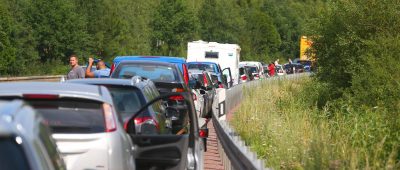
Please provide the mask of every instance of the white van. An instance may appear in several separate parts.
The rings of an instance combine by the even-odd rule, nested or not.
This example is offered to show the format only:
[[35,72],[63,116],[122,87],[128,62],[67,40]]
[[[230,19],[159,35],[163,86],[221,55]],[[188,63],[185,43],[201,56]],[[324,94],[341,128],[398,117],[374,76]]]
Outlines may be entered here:
[[199,41],[188,42],[187,62],[213,62],[219,64],[221,68],[223,73],[227,78],[229,83],[229,87],[238,84],[239,76],[239,67],[240,53],[241,49],[239,45],[235,44],[223,44],[215,42],[207,42],[199,40]]
[[264,79],[265,77],[264,72],[264,68],[261,62],[253,61],[243,61],[239,63],[239,67],[250,66],[255,66],[257,67],[259,72],[258,74],[260,79]]

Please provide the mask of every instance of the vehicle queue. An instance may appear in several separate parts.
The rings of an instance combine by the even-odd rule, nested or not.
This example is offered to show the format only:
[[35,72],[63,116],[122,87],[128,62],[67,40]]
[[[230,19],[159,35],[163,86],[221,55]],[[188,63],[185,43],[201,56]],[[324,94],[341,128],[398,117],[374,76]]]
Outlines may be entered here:
[[[105,76],[106,69],[104,62],[97,65],[97,71],[92,71],[93,59],[89,61],[89,66],[84,69],[78,65],[78,56],[71,56],[71,70],[63,82],[32,82],[0,83],[0,105],[0,145],[7,146],[12,149],[5,149],[1,146],[0,158],[7,169],[203,169],[203,153],[206,149],[208,130],[207,124],[212,116],[214,102],[220,101],[217,91],[222,91],[234,85],[235,79],[237,83],[267,78],[263,65],[259,62],[243,62],[235,66],[221,69],[221,63],[210,61],[197,61],[187,62],[185,58],[158,56],[120,56],[115,58],[109,72],[109,77]],[[24,120],[20,114],[32,115],[35,119]],[[82,74],[93,78],[83,79]],[[238,72],[237,77],[233,76],[232,72]],[[16,157],[6,158],[8,154]],[[213,59],[218,58],[214,53]]]

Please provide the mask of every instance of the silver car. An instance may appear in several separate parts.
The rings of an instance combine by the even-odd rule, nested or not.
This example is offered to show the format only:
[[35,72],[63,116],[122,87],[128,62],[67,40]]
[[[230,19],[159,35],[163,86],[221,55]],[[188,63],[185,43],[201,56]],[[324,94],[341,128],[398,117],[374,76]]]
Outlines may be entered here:
[[0,99],[23,99],[35,108],[44,117],[45,121],[51,128],[53,132],[53,137],[56,141],[58,147],[62,154],[68,169],[110,169],[115,170],[119,169],[123,170],[135,168],[133,151],[134,147],[129,136],[124,130],[115,111],[110,93],[105,87],[91,85],[41,82],[21,82],[17,83],[0,83]]
[[0,101],[0,161],[1,169],[15,169],[22,170],[26,169],[39,170],[61,170],[66,169],[63,159],[62,159],[54,141],[51,137],[50,130],[43,122],[42,117],[35,112],[32,108],[26,105],[21,100],[9,102]]

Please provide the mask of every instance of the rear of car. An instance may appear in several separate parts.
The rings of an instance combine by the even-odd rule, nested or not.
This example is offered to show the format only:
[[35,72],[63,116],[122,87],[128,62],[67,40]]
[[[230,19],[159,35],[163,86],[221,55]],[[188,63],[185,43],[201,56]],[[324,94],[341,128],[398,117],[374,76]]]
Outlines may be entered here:
[[[175,64],[163,62],[141,61],[121,61],[115,69],[110,78],[118,78],[129,79],[134,76],[138,76],[146,78],[152,80],[157,88],[160,94],[163,94],[171,92],[179,92],[190,91],[184,80],[179,70]],[[183,100],[182,96],[174,96],[170,98],[170,102],[175,103],[173,102],[178,102]]]
[[[0,84],[0,98],[7,99],[20,98],[27,102],[39,112],[43,117],[45,123],[49,125],[53,132],[53,137],[56,141],[58,147],[64,158],[68,169],[134,169],[132,151],[128,149],[133,146],[128,135],[124,132],[113,107],[111,97],[107,89],[103,87],[89,85],[85,85],[54,83],[10,83],[8,84]],[[14,93],[5,92],[14,86]]]
[[222,77],[222,71],[220,65],[216,63],[210,62],[188,62],[188,69],[191,70],[199,70],[206,71],[212,74],[212,81],[215,83],[221,82],[220,86],[218,87],[223,88],[224,84],[226,84],[227,87],[227,85]]
[[285,72],[282,65],[276,65],[275,67],[275,71],[278,76],[282,76],[285,75]]
[[241,83],[245,83],[249,81],[251,81],[255,78],[254,77],[250,70],[250,67],[240,67],[239,69],[240,77],[240,81]]
[[239,66],[242,67],[244,66],[255,67],[257,68],[257,72],[256,73],[252,71],[252,72],[255,77],[255,79],[261,79],[265,78],[264,72],[264,68],[261,62],[253,61],[243,61],[239,63]]
[[[176,64],[164,62],[150,61],[139,61],[121,61],[115,69],[111,76],[113,78],[123,78],[128,79],[134,76],[138,76],[143,77],[149,79],[154,82],[157,89],[161,95],[166,94],[172,92],[190,92],[189,88],[186,84]],[[173,117],[172,124],[179,128],[179,124],[184,125],[187,119],[186,112],[188,111],[185,109],[178,109],[178,113],[179,117]],[[172,107],[182,105],[184,100],[183,96],[178,95],[169,97],[169,100],[165,100],[165,106],[170,106]],[[182,108],[181,106],[176,108]]]
[[254,78],[255,80],[259,80],[260,78],[260,76],[258,68],[255,66],[245,66],[245,68],[247,68]]
[[[147,79],[137,76],[136,76],[131,79],[87,79],[76,79],[67,81],[67,83],[73,83],[88,84],[105,86],[109,90],[114,102],[117,113],[122,119],[121,121],[124,125],[125,130],[126,128],[126,124],[135,113],[143,106],[159,94],[153,82]],[[141,134],[157,134],[168,133],[164,131],[166,124],[165,125],[166,120],[165,115],[160,112],[161,108],[156,108],[156,105],[153,105],[153,107],[149,107],[149,109],[135,118],[136,133]],[[157,106],[162,107],[161,105],[157,105]]]
[[180,72],[180,75],[181,73],[185,84],[188,85],[189,78],[188,71],[188,66],[185,59],[183,58],[176,57],[158,56],[118,56],[113,60],[113,64],[111,67],[111,75],[122,61],[145,61],[162,62],[175,64],[178,68]]

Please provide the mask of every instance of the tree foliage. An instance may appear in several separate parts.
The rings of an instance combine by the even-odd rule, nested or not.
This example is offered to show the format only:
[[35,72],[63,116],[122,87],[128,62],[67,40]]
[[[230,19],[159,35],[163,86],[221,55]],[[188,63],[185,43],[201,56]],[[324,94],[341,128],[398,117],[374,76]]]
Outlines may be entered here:
[[[33,74],[29,66],[42,66],[54,64],[59,65],[68,63],[68,55],[75,53],[85,61],[90,54],[108,60],[118,55],[161,55],[182,56],[186,55],[187,42],[201,39],[207,41],[239,44],[242,48],[242,60],[250,60],[269,61],[279,58],[297,58],[298,51],[299,37],[304,33],[303,29],[309,17],[315,18],[322,5],[314,4],[324,4],[323,0],[306,0],[302,1],[278,0],[195,0],[191,1],[179,0],[153,0],[149,1],[135,0],[6,0],[0,0],[1,11],[2,15],[0,21],[1,42],[0,75],[12,75]],[[42,72],[39,68],[37,73]]]
[[396,0],[379,1],[371,0],[354,0],[352,1],[336,1],[330,4],[329,9],[326,13],[320,20],[320,26],[318,29],[319,37],[316,42],[316,48],[318,59],[319,72],[317,76],[320,81],[328,84],[331,88],[330,93],[335,95],[330,97],[337,98],[344,96],[348,99],[353,99],[358,104],[372,106],[385,105],[392,107],[399,107],[398,102],[400,102],[400,85],[399,83],[400,73],[394,70],[400,70],[399,64],[398,55],[400,47],[400,21],[399,14],[400,6]]

